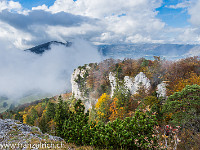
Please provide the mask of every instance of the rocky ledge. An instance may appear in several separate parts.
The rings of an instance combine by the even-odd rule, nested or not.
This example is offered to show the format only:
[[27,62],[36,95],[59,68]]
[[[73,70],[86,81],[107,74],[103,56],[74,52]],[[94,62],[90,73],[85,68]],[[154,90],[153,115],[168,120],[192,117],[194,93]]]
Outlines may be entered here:
[[4,120],[0,119],[0,149],[67,149],[72,149],[69,147],[65,147],[67,146],[65,142],[62,138],[54,136],[49,135],[47,134],[43,134],[38,127],[33,126],[29,126],[20,122],[16,120],[6,119]]

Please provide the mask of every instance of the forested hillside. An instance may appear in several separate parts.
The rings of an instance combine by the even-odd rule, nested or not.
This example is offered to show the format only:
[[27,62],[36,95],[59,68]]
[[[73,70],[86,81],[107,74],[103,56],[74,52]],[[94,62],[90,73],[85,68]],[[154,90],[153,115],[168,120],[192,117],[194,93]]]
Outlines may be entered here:
[[[154,57],[154,60],[149,60],[142,58],[137,60],[131,59],[117,60],[111,59],[105,60],[99,63],[93,63],[77,68],[72,76],[72,82],[74,86],[72,93],[68,93],[48,99],[48,98],[33,103],[20,106],[6,112],[2,113],[3,118],[10,118],[22,121],[25,124],[38,126],[42,132],[62,137],[68,143],[74,143],[77,145],[89,145],[97,148],[120,149],[177,149],[181,150],[194,149],[199,149],[200,133],[200,57],[191,57],[175,61],[162,60],[160,57]],[[90,103],[89,107],[86,105]]]

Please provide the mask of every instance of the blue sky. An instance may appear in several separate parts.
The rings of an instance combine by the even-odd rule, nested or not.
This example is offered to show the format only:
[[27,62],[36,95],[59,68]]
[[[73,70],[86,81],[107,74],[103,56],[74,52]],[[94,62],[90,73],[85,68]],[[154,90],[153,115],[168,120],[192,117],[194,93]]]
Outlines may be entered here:
[[[19,3],[20,1],[20,3],[24,8],[31,9],[32,7],[36,7],[44,4],[48,6],[50,6],[54,4],[55,0],[18,0]],[[18,1],[16,0],[15,0],[16,2]]]
[[183,1],[180,0],[167,0],[163,1],[163,2],[162,6],[156,9],[159,12],[157,16],[159,18],[163,21],[168,25],[174,27],[184,27],[190,25],[190,22],[189,24],[188,20],[190,16],[189,16],[186,8],[179,8],[175,9],[166,7],[172,5],[176,5],[181,2]]
[[21,49],[24,49],[39,44],[43,42],[47,42],[52,40],[65,41],[71,38],[82,38],[90,41],[95,44],[130,43],[165,43],[200,44],[200,0],[126,0],[126,3],[122,0],[47,0],[0,0],[0,39],[7,40],[15,46]]

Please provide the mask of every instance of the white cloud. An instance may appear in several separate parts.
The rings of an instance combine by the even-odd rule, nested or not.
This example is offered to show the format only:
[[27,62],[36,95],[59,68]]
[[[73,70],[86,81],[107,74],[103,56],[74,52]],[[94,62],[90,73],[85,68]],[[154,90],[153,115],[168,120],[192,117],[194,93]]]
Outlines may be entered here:
[[[196,3],[195,0],[190,1],[184,1],[174,6],[169,6],[175,8],[188,7],[188,11],[191,16],[190,22],[194,25],[196,25],[196,27],[189,26],[184,28],[174,28],[170,29],[162,20],[157,18],[158,12],[155,10],[162,5],[162,0],[126,0],[126,2],[123,0],[78,0],[74,2],[73,0],[56,0],[53,6],[47,7],[45,4],[37,7],[33,7],[32,10],[23,10],[18,2],[14,2],[2,1],[0,4],[2,5],[0,15],[1,22],[0,27],[0,36],[5,37],[16,46],[22,49],[45,42],[52,40],[64,41],[76,37],[83,38],[95,43],[149,43],[153,42],[154,43],[197,43],[199,42],[197,25],[200,25],[200,22],[198,9],[200,4],[200,0]],[[12,11],[12,9],[20,9],[20,11]],[[16,7],[12,4],[16,3]],[[9,9],[6,11],[3,9]]]
[[44,4],[42,6],[32,7],[32,10],[43,10],[48,11],[48,7]]
[[[72,0],[56,0],[54,5],[49,8],[45,5],[34,7],[30,10],[26,11],[23,10],[18,13],[9,12],[4,10],[4,11],[0,13],[0,19],[6,23],[17,31],[21,33],[16,40],[10,39],[16,45],[20,48],[26,47],[48,41],[49,40],[59,40],[63,41],[67,39],[72,37],[79,37],[87,39],[93,42],[107,43],[126,42],[136,41],[140,42],[144,42],[159,41],[160,33],[163,29],[165,27],[165,23],[160,20],[156,18],[157,12],[154,10],[161,5],[162,0],[142,0],[138,1],[134,0],[127,0],[125,4],[123,0],[109,0],[111,1],[103,0],[79,0],[75,2]],[[140,34],[140,38],[137,40],[129,40],[133,37],[139,37]],[[22,36],[22,33],[28,35],[28,38]]]
[[[157,12],[154,10],[161,5],[162,1],[160,0],[142,0],[138,1],[134,0],[128,0],[125,2],[122,0],[109,0],[111,1],[104,0],[98,1],[100,0],[79,0],[75,2],[72,0],[57,0],[54,5],[49,8],[49,12],[50,11],[54,13],[58,12],[63,11],[71,13],[78,15],[89,16],[87,17],[97,18],[101,21],[101,25],[99,27],[103,32],[93,39],[97,39],[102,41],[93,41],[96,42],[112,42],[121,41],[125,42],[129,40],[125,39],[139,34],[145,39],[140,38],[140,42],[146,42],[146,36],[148,35],[150,38],[149,42],[154,39],[155,36],[158,36],[158,33],[165,27],[165,23],[160,20],[156,18]],[[84,33],[84,28],[82,28],[82,29]],[[100,35],[103,37],[98,37]]]
[[188,9],[188,13],[189,13],[191,17],[189,21],[194,25],[200,27],[200,16],[199,18],[200,14],[200,10],[199,12],[200,6],[200,0],[195,0],[197,1],[191,1],[194,3],[192,3],[190,8]]
[[178,39],[185,43],[190,43],[199,44],[200,42],[200,38],[199,34],[200,32],[199,28],[185,28],[187,29],[183,30],[182,34],[180,34],[178,38],[180,38]]
[[18,11],[22,9],[22,7],[20,3],[18,2],[10,1],[2,0],[4,1],[0,1],[0,12],[3,10],[7,9],[10,10]]
[[21,49],[25,49],[28,48],[26,44],[27,43],[23,43],[26,41],[30,41],[32,39],[32,35],[28,33],[18,30],[15,28],[9,25],[8,24],[1,21],[0,22],[0,42],[3,38],[4,43],[6,40],[13,48],[13,46]]
[[59,12],[61,11],[70,12],[74,14],[76,14],[93,17],[99,18],[103,18],[109,16],[115,15],[119,15],[123,13],[130,12],[135,12],[139,11],[138,13],[143,11],[153,10],[161,5],[162,0],[139,0],[141,1],[133,0],[126,0],[126,2],[125,2],[122,0],[109,0],[111,1],[103,0],[79,0],[75,2],[72,0],[56,0],[54,4],[54,5],[49,8],[52,12]]
[[[114,43],[118,42],[147,43],[191,43],[200,44],[199,37],[200,15],[199,11],[200,5],[200,0],[184,0],[176,5],[171,5],[166,7],[176,9],[181,8],[185,8],[191,16],[190,22],[196,26],[189,26],[181,28],[170,28],[163,22],[156,17],[157,13],[156,9],[162,5],[162,0],[139,0],[141,1],[133,0],[128,0],[125,2],[122,0],[109,0],[111,1],[103,0],[79,0],[75,2],[72,0],[56,0],[53,6],[51,6],[48,10],[54,13],[56,12],[63,11],[79,15],[87,16],[97,18],[101,21],[102,33],[92,38],[96,42],[103,42]],[[84,28],[81,29],[84,31]]]
[[175,5],[170,5],[165,7],[175,9],[184,8],[188,8],[190,6],[191,2],[192,1],[186,0],[184,0],[184,1]]
[[93,26],[96,24],[97,20],[84,16],[69,14],[71,13],[61,12],[55,13],[53,14],[50,12],[45,11],[41,10],[35,10],[31,11],[26,14],[23,14],[14,12],[10,12],[7,10],[3,10],[0,14],[0,33],[2,33],[0,36],[6,37],[11,41],[17,46],[17,48],[23,49],[24,48],[32,45],[37,44],[51,40],[56,40],[60,41],[62,38],[62,41],[69,36],[73,36],[77,37],[79,35],[88,35],[90,31],[91,31],[95,28]]

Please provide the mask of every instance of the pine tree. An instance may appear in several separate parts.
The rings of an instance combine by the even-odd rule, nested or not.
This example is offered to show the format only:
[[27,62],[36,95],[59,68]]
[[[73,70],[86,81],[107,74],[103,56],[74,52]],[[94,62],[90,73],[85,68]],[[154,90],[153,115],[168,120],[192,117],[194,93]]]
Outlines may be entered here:
[[47,104],[46,112],[46,116],[47,122],[52,121],[50,120],[54,119],[55,115],[55,104],[50,102]]
[[66,110],[64,108],[63,101],[61,96],[59,96],[58,101],[58,102],[55,113],[55,117],[54,119],[56,123],[56,134],[57,136],[61,136],[62,138],[62,127],[64,122],[66,118]]
[[38,126],[44,134],[46,132],[48,131],[48,126],[46,116],[44,113],[39,119],[38,117],[38,122],[39,122]]
[[88,144],[91,142],[89,126],[88,127],[89,112],[85,113],[84,112],[85,108],[81,101],[82,100],[78,100],[75,105],[75,112],[70,112],[69,118],[66,119],[64,125],[63,124],[63,129],[64,139],[69,143],[74,143],[78,145]]

